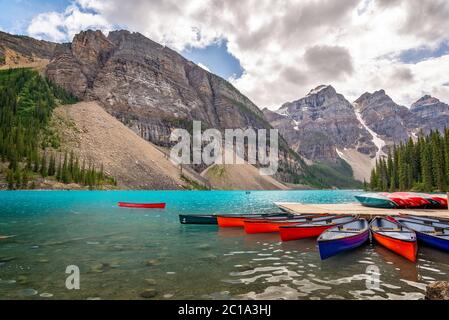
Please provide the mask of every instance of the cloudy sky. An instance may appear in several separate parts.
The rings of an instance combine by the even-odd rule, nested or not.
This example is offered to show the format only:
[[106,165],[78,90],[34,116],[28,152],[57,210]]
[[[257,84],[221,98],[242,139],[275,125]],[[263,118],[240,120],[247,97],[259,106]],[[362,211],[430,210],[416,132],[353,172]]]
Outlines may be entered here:
[[330,84],[352,101],[366,91],[373,91],[383,88],[397,102],[408,106],[424,94],[431,94],[449,103],[449,0],[228,0],[92,0],[0,0],[1,14],[0,29],[8,32],[26,34],[37,38],[60,42],[70,41],[74,34],[86,28],[96,28],[107,32],[114,29],[126,29],[140,32],[158,42],[174,49],[203,67],[228,79],[260,107],[276,108],[285,102],[300,98],[313,88],[321,84]]

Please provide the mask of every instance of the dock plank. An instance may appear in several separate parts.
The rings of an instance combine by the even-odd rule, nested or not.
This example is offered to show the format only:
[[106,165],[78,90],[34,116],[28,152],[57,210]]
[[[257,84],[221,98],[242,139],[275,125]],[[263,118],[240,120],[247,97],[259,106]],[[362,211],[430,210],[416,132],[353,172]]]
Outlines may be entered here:
[[295,214],[324,214],[347,215],[358,215],[370,218],[377,216],[395,216],[401,214],[421,216],[436,217],[445,219],[449,219],[449,210],[419,209],[386,209],[365,207],[358,203],[334,204],[309,204],[297,203],[275,202],[275,205],[282,209]]

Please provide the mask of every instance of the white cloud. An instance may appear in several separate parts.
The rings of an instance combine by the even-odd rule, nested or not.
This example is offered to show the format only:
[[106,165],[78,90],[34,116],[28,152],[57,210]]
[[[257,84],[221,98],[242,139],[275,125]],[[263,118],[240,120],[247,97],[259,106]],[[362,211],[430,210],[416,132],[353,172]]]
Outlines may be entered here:
[[101,30],[108,33],[112,28],[105,18],[98,14],[90,12],[83,12],[83,5],[77,5],[76,3],[67,7],[64,13],[52,12],[43,13],[36,16],[31,22],[27,29],[29,35],[38,39],[44,39],[56,42],[64,42],[71,41],[74,35],[88,28]]
[[181,1],[173,0],[137,0],[131,1],[107,0],[77,0],[64,14],[48,13],[36,17],[28,30],[30,34],[49,38],[56,41],[63,41],[82,29],[94,25],[106,31],[112,25],[140,32],[158,42],[180,51],[187,46],[203,47],[221,38],[228,39],[228,49],[240,62],[245,71],[242,77],[232,80],[234,85],[261,107],[279,107],[282,103],[300,98],[312,88],[320,84],[331,84],[349,99],[354,100],[365,91],[373,91],[383,88],[399,103],[409,105],[423,93],[431,93],[444,100],[449,100],[449,88],[441,85],[448,82],[449,56],[433,59],[413,65],[407,65],[393,58],[401,51],[425,45],[435,47],[444,40],[449,40],[449,1],[443,0],[300,0],[271,1],[267,0],[242,0],[238,1],[198,0]]

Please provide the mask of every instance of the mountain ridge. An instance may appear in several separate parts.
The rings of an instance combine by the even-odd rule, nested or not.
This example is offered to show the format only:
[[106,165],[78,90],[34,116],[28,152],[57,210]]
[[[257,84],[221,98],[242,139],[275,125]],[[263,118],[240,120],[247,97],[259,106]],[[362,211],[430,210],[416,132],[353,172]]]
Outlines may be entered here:
[[[52,44],[52,59],[44,64],[44,73],[50,81],[74,94],[83,101],[96,101],[106,110],[143,138],[162,147],[169,147],[172,143],[169,139],[171,131],[178,128],[190,129],[193,120],[203,121],[203,130],[209,127],[228,128],[239,128],[272,129],[271,125],[266,121],[260,109],[225,80],[204,70],[192,62],[188,61],[176,52],[160,45],[140,34],[123,31],[111,32],[107,38],[99,31],[88,30],[75,36],[73,43]],[[281,157],[281,169],[278,173],[278,179],[284,179],[288,182],[301,182],[306,172],[305,164],[292,152],[281,138],[280,143]],[[35,42],[29,38],[8,35],[12,39]],[[30,53],[29,60],[37,58],[39,54]],[[8,48],[9,42],[0,42],[0,46]],[[198,172],[204,171],[204,167],[194,168]],[[31,46],[28,42],[23,47]],[[45,58],[50,55],[45,51]]]
[[[333,187],[315,166],[330,172],[350,178],[354,173],[359,181],[365,178],[377,155],[385,154],[390,146],[418,136],[421,131],[442,130],[449,122],[449,106],[432,96],[422,96],[410,108],[396,104],[383,88],[372,93],[366,92],[352,103],[330,85],[321,85],[313,89],[304,97],[284,104],[276,111],[262,110],[227,81],[203,69],[173,50],[157,43],[139,33],[124,30],[112,31],[106,36],[101,31],[85,30],[76,35],[71,43],[57,44],[25,37],[0,33],[0,59],[9,49],[22,56],[16,61],[19,67],[23,61],[35,61],[43,65],[42,70],[50,80],[85,101],[96,101],[108,112],[145,140],[165,148],[172,146],[169,139],[171,131],[176,128],[191,129],[192,120],[202,121],[203,129],[212,128],[225,129],[240,128],[269,129],[273,127],[281,132],[281,166],[276,178],[287,183],[310,184],[322,187]],[[386,142],[381,151],[375,138]],[[199,174],[205,170],[204,166],[193,166]],[[350,163],[351,173],[345,163]]]
[[[365,92],[351,104],[330,85],[320,85],[310,91],[307,95],[300,99],[282,104],[278,110],[272,111],[267,109],[263,110],[268,121],[284,135],[291,146],[302,156],[307,159],[309,165],[316,163],[335,163],[338,158],[350,164],[358,180],[369,179],[371,169],[374,167],[376,158],[386,155],[391,147],[406,141],[411,138],[416,139],[420,134],[424,135],[433,130],[443,131],[445,127],[449,127],[449,106],[436,98],[426,95],[419,99],[409,107],[398,105],[382,88],[372,93]],[[345,127],[344,131],[340,130],[332,130],[341,126]],[[340,135],[347,139],[335,139]],[[346,113],[346,117],[341,120],[341,115]],[[312,145],[309,141],[318,141]],[[358,136],[353,134],[358,131]]]

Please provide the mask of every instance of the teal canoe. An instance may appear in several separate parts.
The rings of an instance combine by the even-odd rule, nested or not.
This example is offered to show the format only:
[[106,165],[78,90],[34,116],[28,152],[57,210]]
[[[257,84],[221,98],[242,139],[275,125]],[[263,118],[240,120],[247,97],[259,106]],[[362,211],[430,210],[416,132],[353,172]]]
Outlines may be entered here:
[[363,206],[377,208],[386,208],[390,209],[398,207],[395,202],[394,202],[387,197],[379,194],[373,193],[366,193],[368,194],[364,194],[355,196],[355,197]]

